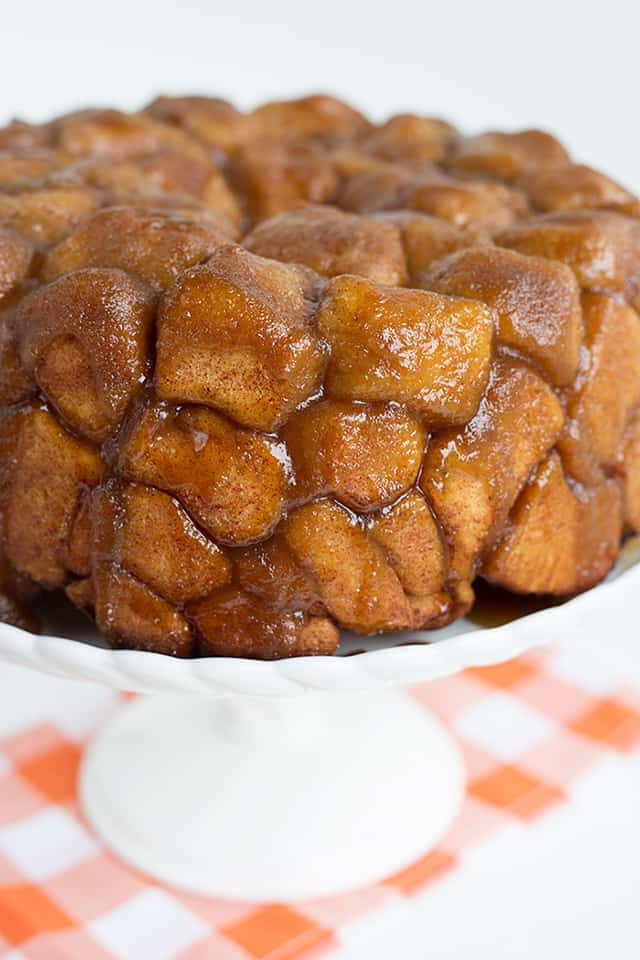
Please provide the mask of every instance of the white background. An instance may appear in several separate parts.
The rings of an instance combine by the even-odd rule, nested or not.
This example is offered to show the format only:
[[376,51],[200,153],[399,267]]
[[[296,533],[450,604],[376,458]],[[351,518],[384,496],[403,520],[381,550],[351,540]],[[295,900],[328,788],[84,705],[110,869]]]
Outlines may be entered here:
[[578,156],[614,174],[631,187],[640,187],[638,136],[639,111],[640,7],[636,0],[539,0],[533,3],[504,0],[393,0],[385,3],[351,3],[347,0],[224,0],[179,0],[151,2],[112,0],[97,4],[83,0],[11,0],[0,8],[0,119],[16,112],[34,119],[86,104],[139,105],[159,92],[209,92],[228,96],[246,107],[266,98],[325,89],[350,99],[376,117],[407,108],[447,116],[467,129],[545,125],[562,134]]
[[[160,92],[202,92],[226,96],[247,107],[267,98],[324,90],[346,97],[378,119],[403,109],[443,115],[470,131],[495,127],[545,126],[562,136],[578,158],[606,170],[633,188],[640,189],[639,109],[640,5],[634,0],[539,0],[533,5],[510,0],[441,0],[437,3],[403,0],[367,5],[338,0],[306,3],[289,0],[175,0],[171,3],[115,0],[98,5],[88,2],[19,0],[3,4],[0,13],[0,122],[15,114],[34,120],[80,106],[110,104],[134,108]],[[613,766],[584,785],[578,805],[550,818],[535,840],[512,834],[487,858],[480,849],[469,866],[423,898],[375,920],[367,920],[343,955],[351,960],[376,956],[469,958],[601,957],[609,952],[619,960],[638,956],[636,913],[637,877],[619,875],[620,849],[638,842],[638,770]],[[37,682],[25,674],[23,687],[12,683],[13,695],[32,704],[30,685]],[[1,722],[16,720],[5,691]]]

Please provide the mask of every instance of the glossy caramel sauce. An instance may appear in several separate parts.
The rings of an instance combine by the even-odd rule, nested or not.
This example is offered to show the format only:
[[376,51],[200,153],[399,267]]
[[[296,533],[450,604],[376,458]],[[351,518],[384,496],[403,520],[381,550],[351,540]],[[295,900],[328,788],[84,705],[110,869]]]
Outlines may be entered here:
[[563,600],[547,596],[514,594],[498,587],[493,586],[482,580],[478,579],[474,584],[476,599],[475,605],[466,615],[466,619],[475,625],[484,628],[498,627],[550,607],[559,605]]

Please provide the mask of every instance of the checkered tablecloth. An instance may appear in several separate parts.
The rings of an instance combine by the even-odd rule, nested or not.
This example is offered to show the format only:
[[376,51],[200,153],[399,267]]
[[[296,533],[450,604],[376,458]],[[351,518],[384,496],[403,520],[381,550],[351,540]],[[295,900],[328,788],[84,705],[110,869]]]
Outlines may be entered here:
[[579,650],[560,647],[492,667],[477,669],[412,689],[412,695],[442,718],[458,738],[467,763],[469,786],[463,811],[439,847],[408,868],[373,887],[346,896],[294,905],[220,901],[185,895],[150,882],[107,853],[83,821],[75,800],[75,780],[85,738],[118,699],[104,693],[84,705],[81,718],[61,701],[49,706],[47,721],[0,738],[0,957],[10,960],[274,960],[330,956],[351,924],[379,913],[390,900],[415,896],[452,871],[465,871],[465,857],[478,842],[488,842],[515,822],[529,829],[559,805],[568,804],[581,778],[612,756],[629,757],[640,748],[640,691],[607,676],[600,663],[584,661]]

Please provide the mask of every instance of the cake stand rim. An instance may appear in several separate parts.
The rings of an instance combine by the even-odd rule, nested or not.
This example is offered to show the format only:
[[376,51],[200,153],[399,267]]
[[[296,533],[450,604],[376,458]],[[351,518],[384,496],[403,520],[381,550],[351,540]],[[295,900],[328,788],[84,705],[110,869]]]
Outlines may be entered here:
[[636,608],[640,584],[640,555],[626,570],[563,603],[533,613],[497,627],[474,629],[438,641],[430,631],[409,632],[406,644],[390,646],[352,656],[310,656],[269,661],[219,657],[184,659],[143,651],[106,649],[66,637],[34,634],[8,624],[0,623],[0,660],[74,680],[94,682],[129,692],[282,697],[297,695],[315,690],[343,692],[424,682],[455,674],[465,669],[501,663],[560,637],[584,634],[611,625],[612,617],[622,623],[629,608],[623,601],[627,596]]

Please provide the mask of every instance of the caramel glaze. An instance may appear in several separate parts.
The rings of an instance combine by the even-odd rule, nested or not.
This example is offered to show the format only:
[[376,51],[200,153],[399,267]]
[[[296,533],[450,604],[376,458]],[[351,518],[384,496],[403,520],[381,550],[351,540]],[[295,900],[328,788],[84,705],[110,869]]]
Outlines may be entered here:
[[563,599],[545,595],[530,595],[516,594],[490,584],[479,578],[474,585],[476,601],[472,609],[468,612],[467,617],[474,625],[484,628],[492,628],[504,625],[520,618],[540,611],[563,602]]
[[464,614],[483,626],[497,625],[587,588],[602,579],[616,561],[623,537],[640,530],[640,211],[637,199],[599,172],[571,162],[561,143],[539,130],[465,138],[442,120],[402,115],[376,127],[354,109],[332,98],[316,96],[240,112],[222,100],[162,97],[139,114],[86,110],[35,128],[18,122],[0,131],[0,502],[4,569],[0,616],[28,625],[16,583],[61,589],[94,619],[111,644],[182,656],[218,655],[268,658],[334,652],[340,626],[361,633],[437,628]]

